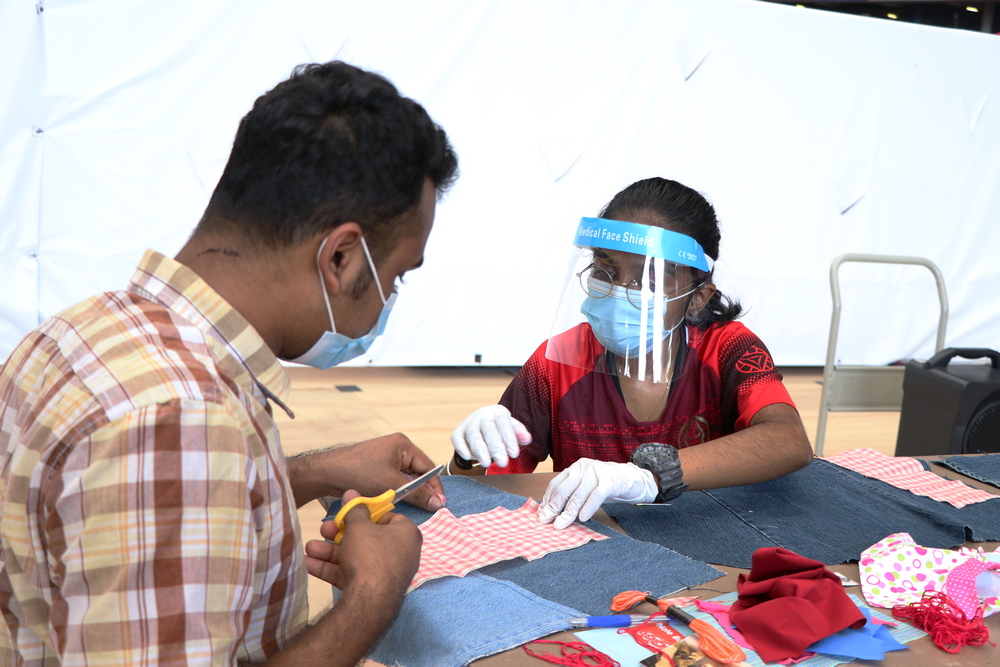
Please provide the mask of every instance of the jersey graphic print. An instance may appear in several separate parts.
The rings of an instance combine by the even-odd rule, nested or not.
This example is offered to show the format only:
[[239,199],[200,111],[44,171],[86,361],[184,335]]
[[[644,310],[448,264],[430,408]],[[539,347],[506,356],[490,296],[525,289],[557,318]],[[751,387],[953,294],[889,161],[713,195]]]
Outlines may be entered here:
[[706,419],[700,415],[695,415],[682,427],[678,435],[676,447],[681,448],[703,443],[712,439],[710,425]]
[[755,345],[750,347],[742,356],[736,364],[736,369],[742,373],[752,373],[773,371],[774,367],[773,360],[767,351]]

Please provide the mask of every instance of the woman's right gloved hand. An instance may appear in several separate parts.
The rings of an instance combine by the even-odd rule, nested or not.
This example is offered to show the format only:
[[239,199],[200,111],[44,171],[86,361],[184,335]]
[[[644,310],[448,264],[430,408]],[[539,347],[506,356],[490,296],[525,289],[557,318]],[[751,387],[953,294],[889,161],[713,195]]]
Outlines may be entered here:
[[583,458],[576,461],[550,481],[539,507],[538,518],[540,523],[552,523],[556,529],[564,529],[576,520],[585,521],[591,519],[604,502],[617,501],[633,503],[652,502],[659,493],[657,481],[651,472],[630,463],[609,462]]
[[465,460],[476,460],[485,468],[495,462],[499,467],[506,467],[510,459],[518,456],[521,446],[531,444],[532,438],[524,424],[512,417],[508,409],[501,405],[492,405],[477,409],[471,414],[456,428],[451,437],[452,443],[457,455]]

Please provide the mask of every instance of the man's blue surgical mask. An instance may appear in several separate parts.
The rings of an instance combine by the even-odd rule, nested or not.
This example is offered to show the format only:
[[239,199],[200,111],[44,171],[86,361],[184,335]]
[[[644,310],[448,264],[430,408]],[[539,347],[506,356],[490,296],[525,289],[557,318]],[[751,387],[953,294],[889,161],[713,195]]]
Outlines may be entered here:
[[323,294],[330,322],[330,330],[326,331],[306,353],[290,361],[322,369],[327,369],[355,358],[367,352],[374,340],[383,333],[397,295],[393,293],[386,300],[379,280],[377,271],[363,236],[361,236],[361,244],[377,287],[383,306],[377,322],[369,332],[359,338],[351,338],[337,332],[333,317],[328,294],[323,279],[319,258],[327,239],[321,243],[317,256],[317,266]]
[[629,301],[626,288],[616,285],[607,296],[598,297],[591,295],[585,299],[580,310],[586,317],[598,341],[606,348],[619,357],[632,358],[651,352],[655,339],[666,340],[683,320],[678,321],[674,326],[667,328],[663,325],[662,314],[667,312],[667,304],[671,301],[686,297],[689,293],[663,299],[663,307],[659,319],[654,308],[647,310],[646,327],[642,327],[642,311]]

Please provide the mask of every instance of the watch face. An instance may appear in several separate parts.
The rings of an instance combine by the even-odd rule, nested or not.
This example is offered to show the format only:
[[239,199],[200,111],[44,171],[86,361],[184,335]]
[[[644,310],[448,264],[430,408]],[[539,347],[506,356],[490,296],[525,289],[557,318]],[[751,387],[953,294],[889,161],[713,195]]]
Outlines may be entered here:
[[671,467],[678,463],[678,456],[676,448],[672,446],[660,443],[644,443],[633,453],[632,462],[639,466],[650,470],[655,473],[658,469]]

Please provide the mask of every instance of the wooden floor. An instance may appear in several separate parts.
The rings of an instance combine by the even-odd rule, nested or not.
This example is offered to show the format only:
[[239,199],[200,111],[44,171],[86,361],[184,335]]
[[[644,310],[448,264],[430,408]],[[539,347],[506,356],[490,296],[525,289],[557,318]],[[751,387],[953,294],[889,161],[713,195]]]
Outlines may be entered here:
[[[286,455],[305,450],[358,441],[398,431],[407,435],[437,463],[445,463],[451,455],[450,434],[466,415],[478,407],[496,403],[512,377],[511,371],[491,368],[336,368],[324,371],[301,367],[288,368],[293,385],[289,405],[297,417],[292,421],[280,409],[275,411]],[[869,447],[889,455],[894,452],[899,412],[881,413],[830,413],[828,422],[823,455],[829,456],[846,449]],[[799,410],[811,441],[815,439],[820,403],[822,368],[790,368],[782,370],[786,385]],[[315,501],[299,511],[304,539],[314,539],[324,512]],[[316,580],[310,580],[310,612],[314,616],[331,604],[330,587]],[[547,461],[538,470],[552,470]]]

